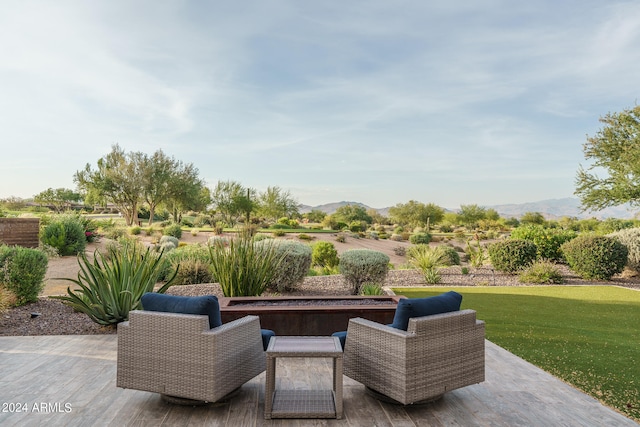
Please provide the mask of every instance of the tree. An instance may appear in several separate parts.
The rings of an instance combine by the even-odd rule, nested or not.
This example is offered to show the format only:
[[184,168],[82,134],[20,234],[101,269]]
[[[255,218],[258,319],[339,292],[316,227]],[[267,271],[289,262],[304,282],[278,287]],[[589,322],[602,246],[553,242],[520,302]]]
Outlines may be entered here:
[[[640,105],[617,113],[609,113],[599,121],[605,125],[592,137],[587,137],[587,141],[583,146],[585,159],[593,162],[586,170],[580,165],[577,175],[575,194],[580,198],[582,211],[599,210],[609,207],[629,203],[633,206],[640,206]],[[608,175],[600,178],[595,171],[603,171]]]
[[171,193],[171,182],[174,177],[178,164],[176,160],[165,155],[162,150],[158,150],[150,157],[145,155],[142,159],[143,194],[149,209],[149,226],[153,223],[156,208],[170,197]]
[[211,202],[210,190],[206,187],[204,182],[199,177],[199,171],[191,163],[187,164],[177,161],[167,186],[167,200],[164,204],[173,217],[174,222],[181,222],[182,212],[190,210],[197,211],[204,211]]
[[137,214],[139,205],[143,199],[143,176],[141,166],[143,153],[125,153],[117,144],[112,146],[112,151],[104,157],[98,160],[96,171],[87,163],[84,170],[75,172],[74,179],[80,189],[97,197],[109,200],[116,205],[123,215],[127,225],[132,225],[137,219]]
[[367,214],[366,210],[363,206],[355,205],[347,204],[349,205],[340,206],[332,216],[333,216],[336,221],[341,222],[348,224],[355,221],[361,221],[371,225],[373,219]]
[[312,209],[311,211],[303,215],[308,219],[309,222],[314,223],[321,223],[327,215],[326,213],[318,209]]
[[534,224],[541,225],[545,224],[546,220],[542,214],[538,212],[525,212],[520,219],[521,224]]
[[224,222],[232,227],[236,225],[239,215],[249,215],[254,207],[255,190],[248,188],[244,188],[239,182],[228,180],[218,182],[211,196],[212,202],[216,210],[222,217]]
[[65,206],[70,206],[74,202],[82,201],[82,196],[78,193],[70,189],[62,188],[52,189],[54,188],[49,188],[39,193],[34,196],[34,202],[52,207],[55,211],[57,213],[61,212]]
[[475,227],[478,222],[486,217],[486,209],[475,204],[470,205],[461,205],[460,207],[459,218],[461,223],[469,227]]
[[291,195],[289,191],[282,190],[280,187],[275,186],[273,187],[267,187],[266,191],[260,194],[258,198],[257,209],[259,215],[276,222],[279,218],[286,217],[290,218],[298,213],[298,201]]
[[444,217],[444,209],[432,203],[426,204],[412,200],[411,200],[405,204],[398,204],[390,208],[389,211],[390,217],[393,222],[401,225],[422,226],[430,226],[438,223],[442,221]]

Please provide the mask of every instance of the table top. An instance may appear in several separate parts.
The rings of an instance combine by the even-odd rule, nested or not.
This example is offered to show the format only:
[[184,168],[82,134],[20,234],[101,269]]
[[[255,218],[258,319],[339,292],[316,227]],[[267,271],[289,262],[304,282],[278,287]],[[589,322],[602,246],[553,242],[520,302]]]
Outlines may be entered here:
[[285,356],[294,357],[341,357],[342,353],[342,347],[337,337],[323,336],[318,337],[310,336],[276,336],[271,338],[268,347],[266,351],[268,356],[272,356],[281,357]]

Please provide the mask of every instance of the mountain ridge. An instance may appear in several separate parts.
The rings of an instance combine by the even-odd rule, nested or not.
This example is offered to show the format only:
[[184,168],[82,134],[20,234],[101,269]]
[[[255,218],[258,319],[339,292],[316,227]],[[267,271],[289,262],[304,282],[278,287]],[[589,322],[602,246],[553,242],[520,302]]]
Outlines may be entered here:
[[[568,198],[548,199],[533,202],[493,205],[482,205],[484,208],[496,210],[501,217],[511,218],[509,217],[519,218],[524,214],[528,212],[539,212],[547,219],[557,219],[563,217],[575,217],[579,219],[595,218],[600,219],[614,218],[623,219],[633,219],[635,215],[629,204],[606,208],[602,210],[593,212],[582,212],[580,208],[580,201],[576,198],[566,197]],[[353,205],[361,206],[367,209],[373,209],[382,215],[387,216],[390,207],[380,208],[374,208],[360,202],[350,201],[340,201],[313,206],[301,204],[299,208],[300,213],[306,213],[312,210],[319,210],[327,214],[333,214],[340,206]],[[447,211],[455,212],[459,209],[443,208]]]

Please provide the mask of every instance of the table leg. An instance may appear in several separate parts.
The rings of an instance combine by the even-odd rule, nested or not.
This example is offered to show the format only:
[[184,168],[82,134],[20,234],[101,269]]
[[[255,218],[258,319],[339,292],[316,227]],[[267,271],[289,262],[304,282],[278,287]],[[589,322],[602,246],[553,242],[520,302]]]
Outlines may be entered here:
[[276,363],[276,358],[267,356],[266,370],[265,393],[265,406],[264,419],[271,419],[272,411],[274,388],[275,390]]
[[341,419],[343,415],[343,357],[335,357],[333,360],[333,389],[335,398],[336,418]]

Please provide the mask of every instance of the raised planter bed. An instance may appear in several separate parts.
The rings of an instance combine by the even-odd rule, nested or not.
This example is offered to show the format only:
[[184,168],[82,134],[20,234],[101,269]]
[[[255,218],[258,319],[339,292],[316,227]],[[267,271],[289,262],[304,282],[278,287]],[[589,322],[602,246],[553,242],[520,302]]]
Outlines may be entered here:
[[277,335],[292,335],[323,336],[347,329],[349,319],[359,317],[385,324],[392,323],[397,303],[404,296],[340,296],[328,297],[324,296],[308,297],[298,296],[294,297],[236,297],[219,299],[223,324],[248,315],[259,315],[262,328],[274,330]]

